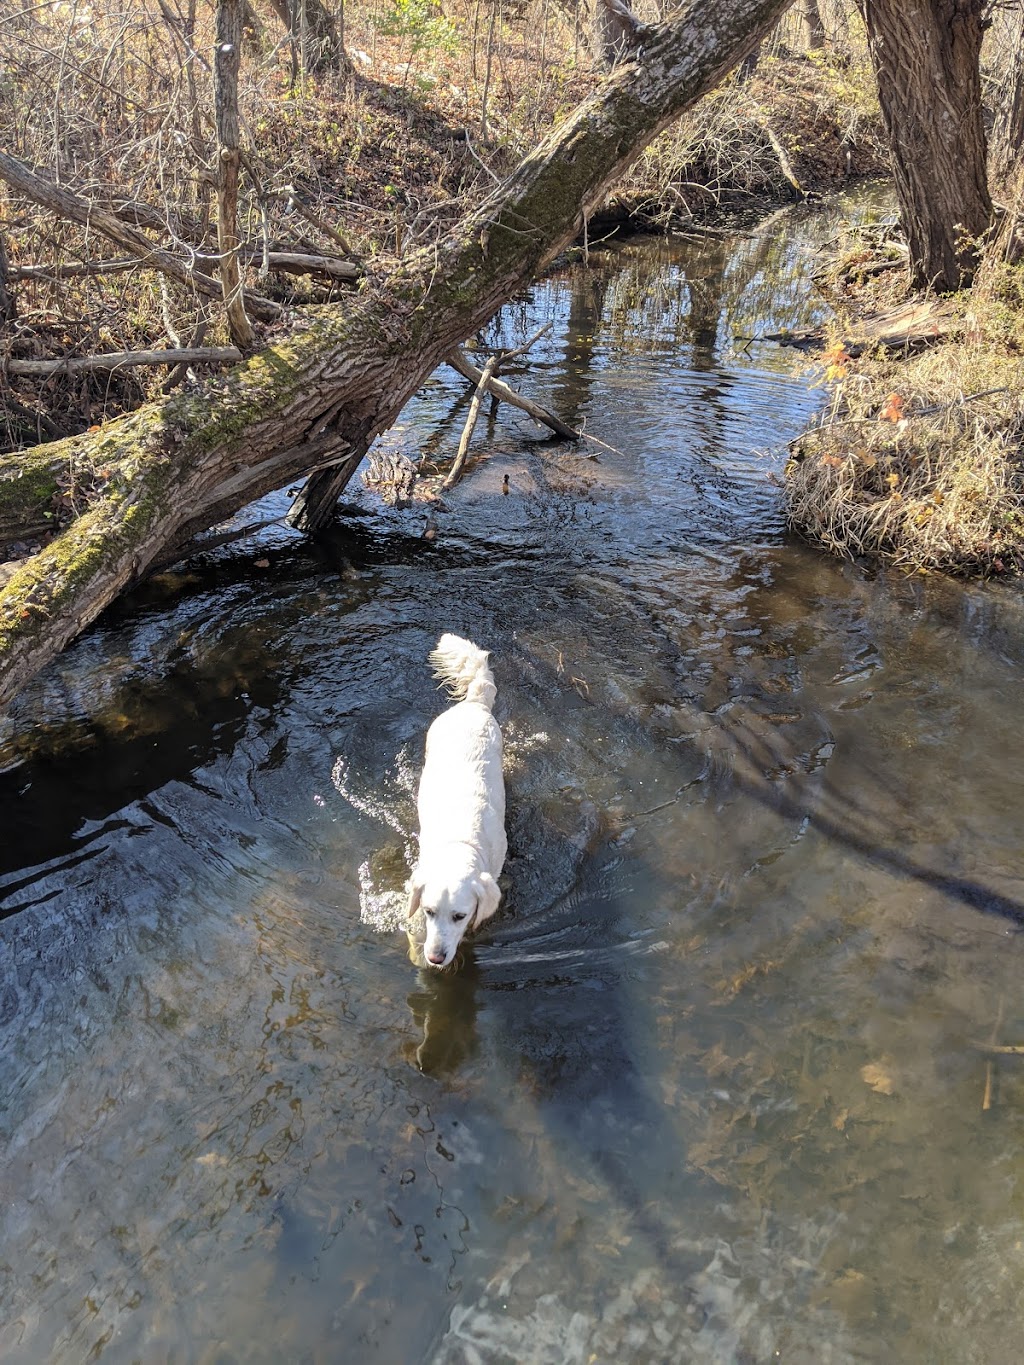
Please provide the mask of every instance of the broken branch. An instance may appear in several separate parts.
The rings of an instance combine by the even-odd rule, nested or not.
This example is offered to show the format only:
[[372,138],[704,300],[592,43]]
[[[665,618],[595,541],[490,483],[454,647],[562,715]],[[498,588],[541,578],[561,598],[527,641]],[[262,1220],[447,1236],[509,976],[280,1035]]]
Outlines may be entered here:
[[[497,398],[519,409],[563,438],[576,441],[582,439],[582,433],[571,427],[547,409],[518,394],[502,381],[492,376],[488,379],[487,389]],[[459,347],[444,358],[446,363],[471,382],[479,384],[484,372],[472,363]],[[507,355],[500,358],[504,361],[508,359]]]
[[481,402],[497,367],[499,359],[498,355],[493,355],[488,359],[475,390],[454,463],[442,485],[442,490],[448,490],[458,482],[462,475],[468,452],[469,443],[478,418]]
[[97,371],[108,371],[121,368],[200,363],[228,364],[240,361],[243,354],[235,347],[186,347],[103,354],[83,357],[69,357],[57,360],[9,360],[6,367],[10,373],[28,376],[46,376],[64,373],[70,374]]

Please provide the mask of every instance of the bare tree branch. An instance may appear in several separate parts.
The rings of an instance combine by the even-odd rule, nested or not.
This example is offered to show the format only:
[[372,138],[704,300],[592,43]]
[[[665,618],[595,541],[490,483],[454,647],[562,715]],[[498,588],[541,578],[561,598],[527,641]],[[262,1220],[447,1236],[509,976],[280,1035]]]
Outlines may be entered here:
[[[187,287],[210,297],[221,298],[221,288],[217,281],[191,267],[169,252],[155,245],[139,231],[120,221],[116,214],[33,172],[20,161],[0,150],[0,178],[19,194],[60,217],[95,230],[138,258],[146,267],[163,272]],[[246,305],[255,316],[268,321],[280,316],[284,309],[271,300],[245,293]]]
[[221,257],[220,273],[229,329],[233,342],[244,351],[253,344],[253,332],[245,310],[238,256],[237,203],[240,160],[239,143],[238,91],[242,25],[242,0],[218,0],[216,15],[216,43],[214,69],[215,114],[217,146],[218,245]]
[[10,373],[27,376],[47,376],[64,373],[71,374],[113,370],[122,368],[201,363],[230,364],[242,360],[242,353],[235,347],[181,347],[140,351],[102,354],[53,360],[9,360],[5,366]]

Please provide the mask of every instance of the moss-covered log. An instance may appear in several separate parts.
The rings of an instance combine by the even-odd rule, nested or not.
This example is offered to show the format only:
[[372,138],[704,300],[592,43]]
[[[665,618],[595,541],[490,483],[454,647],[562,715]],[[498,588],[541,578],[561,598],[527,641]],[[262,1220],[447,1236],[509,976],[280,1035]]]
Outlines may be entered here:
[[93,473],[82,514],[13,576],[0,593],[0,701],[9,698],[126,587],[204,530],[260,495],[313,472],[302,510],[306,524],[315,524],[353,473],[373,437],[390,426],[411,394],[461,340],[484,322],[572,239],[611,184],[662,128],[714,86],[747,54],[788,7],[789,0],[739,0],[714,8],[695,0],[668,23],[649,31],[644,47],[623,63],[445,241],[413,255],[387,274],[368,272],[353,300],[315,311],[311,324],[209,385],[201,396],[179,395],[154,403],[95,432],[40,448],[33,457],[39,468],[88,468]]

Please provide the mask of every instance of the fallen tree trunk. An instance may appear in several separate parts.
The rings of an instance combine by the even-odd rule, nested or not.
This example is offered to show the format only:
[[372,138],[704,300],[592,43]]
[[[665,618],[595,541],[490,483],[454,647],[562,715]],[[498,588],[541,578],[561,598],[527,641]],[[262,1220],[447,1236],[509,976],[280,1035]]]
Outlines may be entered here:
[[[624,63],[491,194],[439,244],[411,255],[387,276],[370,273],[354,300],[317,310],[310,325],[207,386],[202,395],[180,394],[150,405],[93,433],[45,446],[38,460],[85,465],[92,471],[86,510],[12,576],[0,595],[0,701],[10,697],[124,589],[197,535],[257,497],[313,470],[298,518],[322,516],[351,477],[374,436],[391,425],[410,395],[449,354],[573,239],[610,185],[663,127],[710,89],[753,47],[788,7],[789,0],[737,0],[725,9],[693,0],[669,24],[650,30],[643,51]],[[0,460],[0,503],[9,464]]]

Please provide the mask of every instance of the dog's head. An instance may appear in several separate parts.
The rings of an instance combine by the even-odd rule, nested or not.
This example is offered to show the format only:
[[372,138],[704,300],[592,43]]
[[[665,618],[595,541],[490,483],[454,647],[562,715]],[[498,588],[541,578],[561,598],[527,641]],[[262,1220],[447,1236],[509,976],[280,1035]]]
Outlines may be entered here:
[[468,865],[463,870],[450,866],[445,871],[420,864],[413,871],[409,884],[409,917],[422,910],[425,924],[425,938],[422,951],[427,964],[439,969],[446,967],[454,960],[463,936],[496,911],[501,893],[493,877]]

